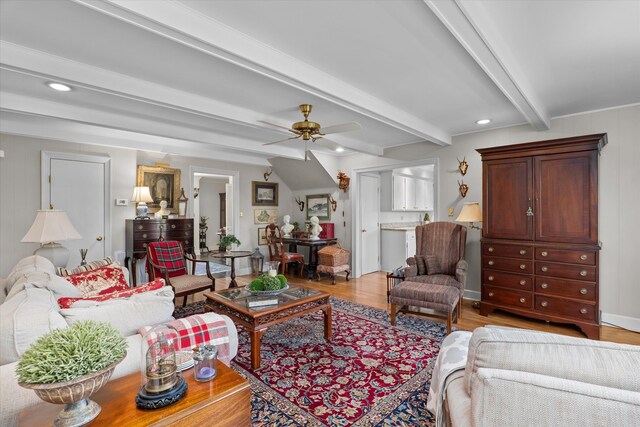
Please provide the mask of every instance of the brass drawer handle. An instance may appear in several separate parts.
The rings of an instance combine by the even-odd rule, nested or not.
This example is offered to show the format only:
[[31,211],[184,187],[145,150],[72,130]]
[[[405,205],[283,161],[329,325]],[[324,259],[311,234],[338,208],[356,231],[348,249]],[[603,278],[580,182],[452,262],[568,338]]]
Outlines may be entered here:
[[488,263],[488,265],[494,265],[494,261],[493,260],[489,260]]
[[546,251],[542,251],[541,254],[541,256],[545,257],[548,256],[548,252]]
[[147,238],[147,234],[145,232],[142,236],[143,238]]
[[580,276],[584,277],[588,275],[586,274],[588,274],[586,270],[582,270],[580,273]]
[[488,280],[491,281],[495,280],[494,279],[494,276],[490,275],[489,277],[488,275]]
[[522,264],[518,267],[522,270],[524,270],[526,267],[526,265],[524,264]]
[[587,311],[589,311],[585,308],[581,308],[580,311],[581,314],[587,314]]
[[526,280],[520,280],[519,284],[522,286],[526,285]]
[[489,292],[488,296],[491,297],[495,296],[494,295],[494,293],[493,292]]
[[588,291],[587,290],[586,288],[582,288],[580,291],[580,294],[585,295],[586,295]]
[[541,304],[542,307],[546,307],[548,306],[548,302],[546,301],[542,301]]
[[546,289],[548,288],[548,284],[546,283],[542,283],[541,286],[541,288]]
[[174,225],[173,223],[171,226],[172,229],[175,229],[176,227],[175,223]]
[[544,266],[542,268],[541,266],[541,271],[546,272],[548,271],[548,267]]
[[524,255],[526,254],[526,250],[523,249],[519,251],[520,255]]
[[526,298],[522,297],[522,299],[521,297],[519,301],[522,303],[525,303],[526,302]]
[[587,259],[589,257],[585,254],[581,254],[583,255],[580,255],[580,260],[584,260],[583,261]]
[[488,252],[494,252],[494,248],[493,247],[489,247],[488,250]]
[[189,232],[187,231],[185,231],[184,234],[185,236],[189,236]]
[[159,230],[162,231],[163,231],[164,227],[163,225],[159,225]]
[[148,243],[143,243],[143,247],[146,248],[148,245]]
[[141,226],[140,224],[138,227],[139,230],[142,230],[143,228],[142,224]]

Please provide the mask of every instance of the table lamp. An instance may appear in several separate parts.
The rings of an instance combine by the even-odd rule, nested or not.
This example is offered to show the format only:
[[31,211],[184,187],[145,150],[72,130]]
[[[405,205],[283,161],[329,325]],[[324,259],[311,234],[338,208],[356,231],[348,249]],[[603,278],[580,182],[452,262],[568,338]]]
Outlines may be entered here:
[[470,202],[464,204],[462,209],[456,221],[459,222],[468,222],[470,228],[474,228],[480,230],[481,228],[474,225],[473,222],[482,222],[482,213],[479,206],[479,202]]
[[71,223],[65,211],[54,209],[48,210],[38,210],[36,217],[31,227],[20,242],[27,242],[40,243],[42,246],[34,251],[34,255],[38,255],[48,259],[57,267],[66,267],[69,259],[69,250],[58,243],[59,241],[76,240],[83,238]]
[[148,208],[146,204],[148,202],[153,202],[150,192],[149,186],[135,186],[133,192],[132,201],[137,203],[136,214],[137,214],[136,219],[148,219]]

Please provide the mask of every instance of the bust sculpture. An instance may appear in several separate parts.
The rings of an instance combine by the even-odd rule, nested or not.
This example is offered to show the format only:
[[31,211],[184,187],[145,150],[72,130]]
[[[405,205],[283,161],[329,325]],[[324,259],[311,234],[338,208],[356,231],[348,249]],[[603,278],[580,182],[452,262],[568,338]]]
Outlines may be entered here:
[[290,224],[290,219],[291,219],[290,215],[284,215],[283,219],[284,223],[281,228],[281,230],[283,233],[283,237],[290,237],[291,232],[294,228],[294,226]]
[[322,231],[322,227],[319,224],[319,220],[317,216],[314,216],[310,218],[311,225],[310,230],[310,234],[309,239],[312,240],[319,240],[319,235]]
[[161,218],[164,216],[168,216],[172,213],[167,209],[168,202],[164,200],[163,200],[159,202],[160,208],[160,210],[156,211],[154,215],[155,218]]

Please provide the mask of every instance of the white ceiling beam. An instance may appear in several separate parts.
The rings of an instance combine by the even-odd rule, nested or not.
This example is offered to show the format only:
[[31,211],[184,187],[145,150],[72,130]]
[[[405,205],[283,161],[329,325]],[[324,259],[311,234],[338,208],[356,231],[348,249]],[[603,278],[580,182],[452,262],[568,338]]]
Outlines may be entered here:
[[440,145],[451,145],[451,135],[439,127],[354,87],[328,74],[225,25],[176,1],[153,2],[122,0],[101,1],[87,0],[72,0],[78,3],[208,54],[326,100],[365,116]]
[[531,125],[535,130],[548,130],[550,126],[550,117],[544,106],[529,83],[528,79],[507,47],[484,12],[482,2],[463,2],[459,0],[423,0],[426,4],[491,79],[502,92]]

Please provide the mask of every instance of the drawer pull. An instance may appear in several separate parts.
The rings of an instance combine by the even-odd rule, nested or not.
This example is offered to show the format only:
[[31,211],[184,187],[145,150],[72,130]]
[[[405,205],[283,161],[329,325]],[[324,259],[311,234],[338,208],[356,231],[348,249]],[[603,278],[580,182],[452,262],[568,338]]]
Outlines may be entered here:
[[580,273],[580,276],[584,277],[588,275],[586,274],[588,274],[586,270],[582,270]]
[[185,231],[184,235],[187,236],[189,236],[189,232],[187,231]]
[[490,275],[489,277],[488,275],[488,280],[491,281],[495,280],[494,279],[494,276]]
[[526,285],[526,280],[520,280],[519,284],[522,286]]
[[587,314],[587,311],[589,311],[585,308],[581,308],[580,311],[581,314]]
[[522,270],[524,270],[526,267],[526,265],[524,264],[522,264],[518,267]]
[[581,254],[583,255],[580,255],[580,260],[584,260],[583,261],[587,259],[589,257],[585,254]]
[[174,225],[173,223],[171,226],[172,229],[175,229],[176,227],[175,223]]
[[489,292],[488,296],[489,294],[489,297],[493,297],[494,295],[494,293],[493,292]]
[[141,230],[143,229],[143,226],[142,225],[138,225],[138,229]]
[[546,307],[548,306],[548,302],[546,301],[542,301],[541,304],[542,307]]
[[493,260],[489,260],[488,263],[488,265],[494,265],[494,261]]
[[143,243],[143,247],[147,248],[148,244],[149,243]]
[[519,301],[522,303],[525,303],[526,302],[526,298],[522,297],[522,299],[521,297]]
[[145,232],[142,236],[143,238],[147,238],[147,234]]
[[541,286],[541,288],[546,289],[548,288],[548,284],[546,283],[542,283]]
[[546,251],[542,251],[541,254],[541,256],[545,257],[548,256],[548,252]]
[[164,229],[164,225],[159,225],[159,230],[162,232]]
[[494,248],[493,247],[489,247],[488,250],[490,252],[494,252]]
[[519,251],[520,255],[524,255],[526,254],[526,250],[523,249]]
[[542,268],[541,266],[541,270],[542,272],[546,272],[548,271],[548,267],[544,266]]
[[586,288],[582,288],[580,291],[580,294],[585,295],[586,295],[588,291],[587,290]]

